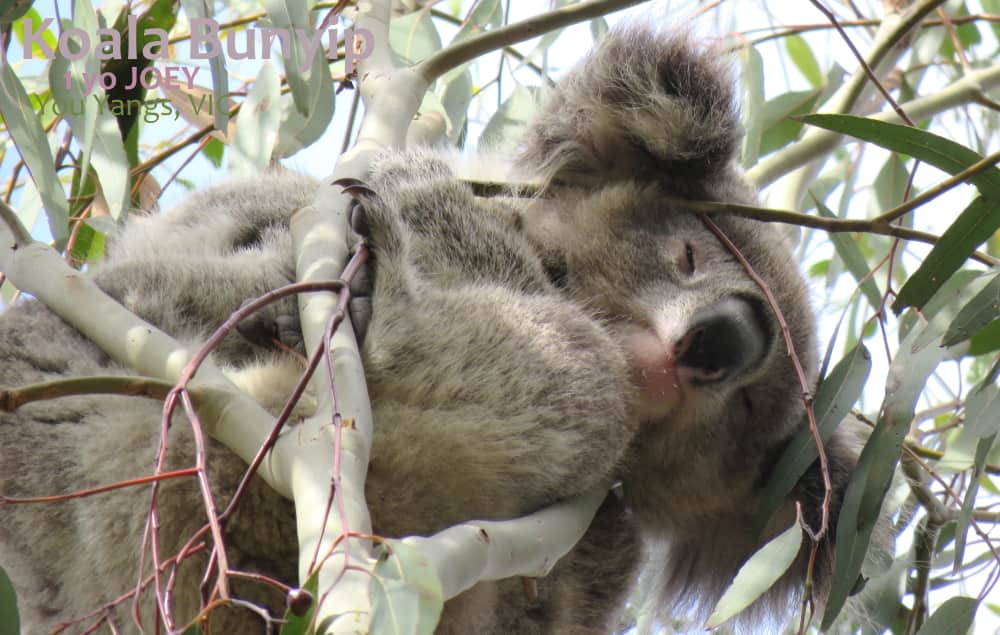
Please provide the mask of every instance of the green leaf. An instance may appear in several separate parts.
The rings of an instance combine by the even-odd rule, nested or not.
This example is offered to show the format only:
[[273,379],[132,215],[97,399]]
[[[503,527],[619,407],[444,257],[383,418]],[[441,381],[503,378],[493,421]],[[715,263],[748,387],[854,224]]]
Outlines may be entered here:
[[[131,56],[123,54],[103,61],[102,71],[115,77],[114,86],[107,90],[108,101],[117,120],[121,136],[125,138],[126,155],[129,159],[130,166],[135,166],[139,161],[130,147],[136,137],[138,115],[148,110],[143,106],[148,91],[141,85],[131,86],[131,77],[142,73],[152,66],[154,60],[147,59],[144,55]],[[122,10],[117,16],[114,27],[123,42],[135,38],[136,50],[141,52],[148,44],[156,44],[158,55],[165,56],[170,52],[159,49],[163,42],[157,29],[168,33],[177,20],[176,0],[149,0],[141,4],[145,9],[140,9],[137,3],[130,3],[132,11]],[[143,11],[138,16],[135,11]]]
[[[977,246],[989,238],[1000,226],[1000,169],[992,167],[970,178],[983,195],[969,205],[946,231],[919,268],[901,289],[892,307],[897,313],[907,306],[920,307],[929,300],[939,286],[952,275]],[[982,158],[978,153],[950,140],[916,128],[853,116],[824,114],[801,117],[807,123],[869,141],[885,148],[917,158],[951,174],[957,174]]]
[[590,21],[589,25],[593,42],[596,44],[601,42],[609,32],[609,27],[607,21],[602,17],[596,18]]
[[[951,174],[956,174],[982,159],[981,155],[949,139],[913,127],[885,122],[851,115],[815,114],[801,117],[805,123],[852,136],[918,159]],[[975,184],[983,195],[1000,199],[1000,169],[992,167],[972,177],[970,181]]]
[[830,269],[830,259],[826,259],[814,263],[808,270],[809,276],[818,278],[825,277],[828,273]]
[[37,187],[47,214],[51,235],[59,243],[68,237],[68,214],[69,206],[65,192],[54,167],[54,158],[47,138],[33,110],[25,90],[9,64],[0,64],[0,113],[15,144]]
[[467,64],[459,68],[448,72],[439,81],[440,87],[438,91],[439,99],[449,125],[449,139],[456,143],[465,125],[469,105],[473,96],[473,80]]
[[914,353],[912,345],[917,333],[914,328],[900,345],[897,353],[890,366],[886,386],[886,392],[878,422],[863,450],[845,492],[836,532],[835,563],[827,605],[822,622],[822,630],[829,628],[857,583],[883,499],[891,484],[918,397],[931,373],[943,357],[945,350],[937,347],[926,347]]
[[[978,440],[975,453],[973,474],[965,493],[962,506],[959,512],[956,524],[956,534],[953,572],[959,574],[962,569],[968,529],[976,503],[984,467],[991,448],[996,438],[996,434]],[[1000,411],[1000,407],[993,409]]]
[[[31,8],[25,15],[14,22],[12,28],[22,46],[24,42],[24,29],[26,20],[30,20],[36,28],[42,24],[43,19],[36,9]],[[58,41],[51,28],[47,28],[42,33],[42,40],[54,53],[57,49]],[[30,52],[32,57],[47,57],[41,47],[32,42],[32,48]]]
[[[872,308],[877,310],[881,305],[882,295],[871,275],[871,271],[864,257],[853,236],[846,232],[835,232],[828,235],[837,253],[850,273],[858,283],[863,294]],[[835,214],[817,199],[813,200],[819,215],[829,218],[836,218]]]
[[792,117],[809,113],[813,110],[822,91],[818,89],[788,92],[768,100],[764,107],[762,118],[763,134],[760,145],[760,154],[765,155],[786,145],[797,138],[803,126],[802,122]]
[[469,10],[458,31],[452,40],[451,45],[499,26],[502,22],[503,17],[502,6],[500,0],[477,0],[473,7]]
[[43,206],[40,194],[34,182],[29,179],[24,182],[22,188],[21,195],[16,207],[17,216],[22,225],[31,232],[33,231],[43,210]]
[[[448,125],[448,140],[456,144],[466,127],[466,118],[474,90],[474,84],[472,76],[468,69],[470,64],[466,63],[447,72],[437,82],[435,92]],[[459,30],[451,41],[452,45],[501,25],[504,17],[500,0],[477,0],[464,19]],[[424,104],[421,108],[421,114],[426,112]]]
[[1000,318],[990,323],[971,338],[969,347],[968,354],[973,355],[982,355],[1000,349]]
[[[88,93],[84,76],[94,79],[102,70],[92,48],[84,58],[72,61],[61,55],[55,57],[50,66],[49,81],[54,100],[68,118],[74,134],[80,143],[82,158],[81,179],[86,179],[92,159],[111,217],[117,220],[128,208],[130,188],[129,166],[117,122],[108,108],[101,105],[108,97],[99,82],[95,82]],[[89,34],[93,42],[97,41],[98,20],[90,1],[78,0],[74,5],[73,23],[64,20],[64,26],[74,26]],[[67,77],[70,81],[70,88],[66,86]]]
[[[835,366],[819,385],[814,402],[814,410],[821,439],[827,441],[860,396],[871,369],[871,355],[863,344],[859,344]],[[758,531],[762,530],[775,512],[779,509],[802,476],[819,456],[810,430],[805,426],[790,442],[775,466],[770,480],[761,498],[757,520]]]
[[705,624],[704,629],[714,629],[730,619],[755,601],[777,581],[788,569],[796,559],[800,551],[803,531],[796,522],[786,530],[763,546],[740,568],[731,584],[725,591]]
[[73,246],[72,256],[75,261],[82,262],[96,262],[103,259],[105,244],[104,236],[96,231],[89,223],[84,223],[78,231],[76,239]]
[[[283,46],[281,48],[286,80],[290,88],[297,111],[301,117],[308,118],[316,106],[317,93],[321,92],[323,84],[331,85],[325,59],[325,52],[321,44],[317,46],[311,59],[307,59],[307,54],[300,37],[291,37],[291,45],[287,55]],[[294,34],[298,28],[310,38],[315,33],[307,3],[299,0],[263,0],[264,7],[271,21],[276,28],[283,28]],[[321,62],[321,75],[313,75],[318,69],[316,60]]]
[[306,107],[308,114],[304,116],[298,108],[285,108],[285,118],[279,127],[276,154],[281,157],[287,157],[317,141],[326,131],[333,116],[335,107],[335,98],[332,79],[324,56],[317,54],[313,59],[308,82],[309,86],[308,103]]
[[741,80],[743,91],[743,103],[742,116],[745,132],[741,152],[741,161],[743,166],[747,167],[756,163],[759,156],[764,127],[765,119],[761,114],[764,108],[765,93],[764,88],[763,58],[754,46],[742,47],[740,58],[742,67]]
[[941,342],[941,346],[951,346],[968,339],[983,329],[986,325],[1000,317],[1000,269],[993,274],[993,280],[967,303],[962,308],[950,325]]
[[215,137],[210,137],[208,141],[203,148],[202,152],[207,159],[217,168],[221,167],[225,149],[225,145]]
[[966,416],[964,430],[978,438],[984,438],[1000,433],[1000,388],[987,377],[987,382],[969,391],[965,404]]
[[270,163],[278,131],[280,112],[280,80],[274,67],[265,61],[241,108],[236,121],[236,130],[230,152],[230,171],[239,174],[252,175],[267,167]]
[[313,600],[308,610],[303,615],[298,615],[287,609],[284,616],[284,624],[280,631],[280,635],[307,635],[311,626],[320,595],[318,592],[318,571],[314,571],[308,578],[302,589],[312,595]]
[[[982,7],[987,13],[994,14],[1000,14],[1000,0],[981,0]],[[1000,23],[992,21],[989,24],[993,32],[995,39],[1000,40]]]
[[[968,51],[968,49],[980,43],[982,39],[976,24],[972,23],[965,23],[963,24],[953,24],[953,31],[957,38],[963,50]],[[941,46],[941,55],[954,61],[958,61],[956,55],[957,51],[952,36],[943,38]],[[968,17],[969,13],[963,1],[953,8],[949,8],[949,15],[952,19]]]
[[391,20],[389,30],[389,43],[392,51],[402,65],[411,65],[428,57],[442,48],[440,36],[427,11],[417,11]]
[[391,540],[384,543],[385,551],[380,557],[374,569],[369,590],[372,603],[370,633],[404,635],[432,635],[441,614],[444,598],[437,574],[419,550],[399,540]]
[[[25,15],[31,8],[33,0],[7,0],[0,8],[0,25],[5,25],[11,23]],[[35,24],[39,24],[36,20]]]
[[811,49],[805,39],[798,35],[790,35],[784,39],[786,49],[795,66],[810,83],[813,87],[818,88],[822,86],[823,82],[823,75],[818,63]]
[[960,596],[956,596],[948,599],[934,612],[917,633],[917,635],[965,635],[972,627],[975,615],[979,605],[978,601],[972,598]]
[[1000,197],[990,198],[980,196],[973,200],[944,233],[918,268],[901,289],[892,307],[897,313],[907,306],[922,307],[949,277],[956,272],[977,247],[988,239],[1000,226]]
[[16,635],[20,632],[19,615],[17,607],[17,600],[15,590],[12,582],[2,566],[0,566],[0,633],[12,635]]
[[[532,64],[539,63],[546,54],[552,45],[556,42],[566,29],[562,28],[542,34],[538,43],[521,61],[517,68]],[[557,6],[563,6],[567,4],[566,0],[557,0]]]
[[989,378],[985,383],[969,391],[965,401],[965,424],[958,430],[958,436],[950,441],[944,455],[937,463],[938,469],[943,472],[958,473],[975,467],[979,458],[979,453],[989,451],[992,441],[985,449],[980,447],[980,442],[987,437],[991,439],[1000,431],[1000,399],[997,395],[997,388]]
[[497,150],[502,149],[505,143],[510,144],[520,136],[520,132],[526,127],[528,122],[537,111],[540,98],[538,88],[518,85],[512,92],[510,96],[500,107],[487,123],[478,141],[481,148]]
[[891,153],[876,177],[873,183],[879,208],[884,211],[899,205],[903,202],[909,178],[909,173],[905,165],[905,160],[897,153]]
[[[212,85],[216,104],[223,104],[228,96],[228,78],[225,65],[225,55],[221,53],[213,56],[208,59],[212,77]],[[214,18],[213,4],[203,0],[180,0],[185,12],[189,19],[198,18]],[[215,108],[215,128],[223,133],[227,130],[228,112],[225,108]]]
[[923,320],[917,329],[921,331],[913,344],[914,350],[918,350],[930,344],[939,342],[951,323],[956,319],[962,307],[973,300],[991,281],[993,275],[984,272],[965,269],[957,272],[939,288],[932,298],[926,303],[921,314]]

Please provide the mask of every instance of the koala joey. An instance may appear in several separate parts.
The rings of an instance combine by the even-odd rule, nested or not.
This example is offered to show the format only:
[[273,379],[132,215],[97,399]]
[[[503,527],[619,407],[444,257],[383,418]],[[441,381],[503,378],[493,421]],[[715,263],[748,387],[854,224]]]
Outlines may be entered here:
[[[728,72],[716,52],[701,49],[686,37],[635,26],[616,30],[559,85],[525,135],[515,173],[542,178],[538,196],[477,199],[442,158],[428,151],[386,151],[374,165],[362,214],[374,257],[371,314],[362,352],[375,420],[375,439],[366,487],[375,533],[390,536],[431,533],[468,519],[516,517],[614,479],[621,482],[620,495],[608,497],[584,538],[529,595],[518,580],[481,584],[447,603],[438,633],[606,633],[613,630],[643,564],[655,570],[656,604],[665,616],[700,615],[764,538],[753,531],[757,500],[775,459],[803,424],[801,393],[772,308],[738,261],[684,204],[683,199],[755,202],[755,194],[733,161],[741,133]],[[244,302],[294,278],[288,218],[311,200],[315,181],[279,170],[195,193],[167,215],[138,219],[112,242],[107,261],[95,270],[96,283],[132,311],[178,338],[196,344]],[[146,490],[131,488],[68,503],[6,506],[0,520],[0,560],[19,590],[27,632],[39,632],[102,607],[135,587],[147,502]],[[0,493],[9,496],[54,494],[147,474],[159,440],[160,404],[128,397],[86,396],[39,402],[0,416]],[[27,301],[0,315],[0,386],[9,387],[73,376],[127,372],[36,302]],[[734,216],[714,219],[776,296],[799,357],[810,374],[816,366],[813,319],[802,278],[780,228]],[[296,583],[295,515],[289,503],[258,482],[226,526],[230,566]],[[268,407],[279,403],[300,369],[269,340],[295,341],[294,300],[277,304],[225,341],[215,355],[237,382]],[[199,491],[191,479],[166,482],[160,498],[161,553],[172,554],[203,524]],[[191,619],[198,612],[203,553],[180,566],[174,604],[179,619]],[[212,485],[223,504],[244,470],[243,462],[214,443],[208,460]],[[848,439],[837,434],[828,444],[836,506],[857,453]],[[264,632],[257,613],[230,606],[211,615],[212,633]],[[284,599],[268,587],[237,577],[233,594],[280,614]],[[757,606],[783,609],[795,598],[805,560]],[[194,449],[182,420],[171,431],[171,467],[191,465]],[[814,468],[793,495],[817,519],[822,482]],[[792,499],[769,530],[785,529],[795,516]],[[821,587],[833,553],[826,543],[815,575]],[[123,608],[110,617],[123,629],[132,628]]]

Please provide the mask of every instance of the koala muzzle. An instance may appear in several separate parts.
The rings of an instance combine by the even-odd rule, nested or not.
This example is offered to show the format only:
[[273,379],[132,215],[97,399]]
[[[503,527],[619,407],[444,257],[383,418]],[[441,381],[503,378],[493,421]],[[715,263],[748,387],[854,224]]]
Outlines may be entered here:
[[773,336],[760,303],[755,300],[741,296],[730,296],[700,311],[692,318],[691,327],[676,347],[678,364],[694,385],[704,385],[726,381],[760,366],[770,347]]

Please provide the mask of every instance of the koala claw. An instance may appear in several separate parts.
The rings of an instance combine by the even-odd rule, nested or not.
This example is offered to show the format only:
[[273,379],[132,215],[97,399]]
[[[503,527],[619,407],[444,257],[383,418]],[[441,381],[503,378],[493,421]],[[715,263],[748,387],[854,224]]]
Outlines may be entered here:
[[375,192],[364,182],[358,179],[350,178],[335,179],[331,184],[340,186],[343,192],[355,198],[364,199],[369,199],[375,196]]
[[283,313],[276,315],[271,311],[263,310],[247,317],[236,326],[237,330],[249,343],[265,348],[286,348],[304,354],[304,345],[298,316],[296,312]]

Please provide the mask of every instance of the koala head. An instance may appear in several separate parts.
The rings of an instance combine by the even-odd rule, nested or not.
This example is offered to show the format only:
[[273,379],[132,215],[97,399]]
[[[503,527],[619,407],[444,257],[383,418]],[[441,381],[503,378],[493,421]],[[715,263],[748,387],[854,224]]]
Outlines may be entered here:
[[[789,435],[801,411],[801,392],[776,314],[762,291],[733,253],[708,229],[702,217],[684,206],[685,199],[756,204],[756,194],[735,162],[742,131],[724,55],[696,46],[688,36],[664,35],[647,28],[633,26],[615,32],[559,86],[526,137],[520,162],[526,173],[543,176],[542,193],[523,210],[521,225],[539,252],[553,280],[582,305],[604,320],[627,354],[640,395],[639,410],[644,421],[669,421],[669,438],[736,439],[766,448]],[[782,228],[735,216],[712,217],[775,296],[802,365],[811,372],[815,365],[813,321],[804,284]]]
[[[625,349],[640,393],[639,415],[648,420],[670,417],[672,426],[699,425],[742,413],[742,421],[762,417],[776,425],[792,418],[801,394],[776,315],[763,292],[730,250],[708,229],[698,215],[690,211],[656,183],[616,182],[594,190],[560,191],[557,197],[536,199],[524,212],[522,226],[539,251],[552,279],[571,297],[603,320]],[[732,241],[775,295],[805,369],[815,366],[812,326],[805,287],[798,273],[797,265],[780,229],[746,219],[718,217],[713,220]]]

